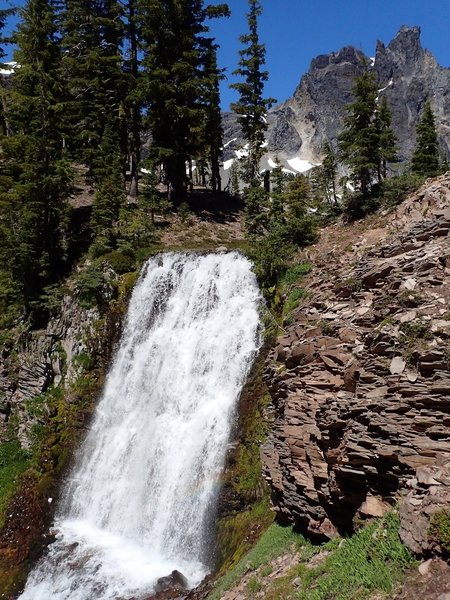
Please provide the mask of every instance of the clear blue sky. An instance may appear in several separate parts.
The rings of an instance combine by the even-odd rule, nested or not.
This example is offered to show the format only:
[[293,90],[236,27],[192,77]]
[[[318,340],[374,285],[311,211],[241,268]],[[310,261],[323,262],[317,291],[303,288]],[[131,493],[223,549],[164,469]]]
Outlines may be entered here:
[[[450,67],[450,0],[262,0],[264,12],[260,20],[260,33],[267,50],[267,67],[270,76],[265,95],[276,97],[280,103],[291,96],[314,56],[338,50],[345,45],[353,45],[360,48],[369,56],[373,56],[377,38],[388,44],[402,25],[419,25],[422,30],[422,44],[434,54],[441,65]],[[211,29],[220,46],[219,57],[221,66],[226,68],[228,79],[222,86],[222,104],[224,109],[228,108],[230,102],[236,99],[235,91],[228,89],[228,84],[236,80],[231,73],[237,66],[240,34],[246,31],[247,0],[227,0],[232,12],[231,18],[211,21]],[[12,0],[0,0],[1,8],[11,5]],[[205,4],[221,3],[225,0],[206,0]],[[15,4],[23,4],[24,0],[16,0]]]

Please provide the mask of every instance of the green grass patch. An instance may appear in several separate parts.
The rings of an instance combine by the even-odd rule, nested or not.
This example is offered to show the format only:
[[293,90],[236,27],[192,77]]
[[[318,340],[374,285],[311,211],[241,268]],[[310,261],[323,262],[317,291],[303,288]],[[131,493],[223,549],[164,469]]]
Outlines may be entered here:
[[262,535],[256,545],[243,557],[239,561],[232,569],[228,570],[224,576],[219,579],[213,592],[208,596],[208,600],[220,600],[221,594],[232,587],[249,569],[254,571],[274,558],[280,555],[288,548],[293,546],[297,547],[307,543],[303,537],[294,533],[290,527],[282,527],[277,524],[272,524]]
[[0,445],[0,528],[3,527],[5,519],[5,513],[12,497],[17,490],[17,482],[20,477],[29,467],[31,463],[31,453],[23,449],[17,439],[11,436],[9,440]]
[[303,277],[311,272],[312,268],[312,264],[304,262],[294,265],[288,268],[280,279],[280,283],[285,289],[295,284]]
[[305,290],[301,288],[294,288],[288,295],[284,303],[283,308],[283,322],[289,314],[299,306],[300,300],[306,298],[307,294]]
[[316,568],[304,571],[302,579],[302,587],[298,595],[298,600],[358,600],[368,598],[370,594],[376,591],[391,593],[396,585],[402,578],[405,571],[415,562],[413,556],[406,547],[402,544],[398,535],[399,521],[397,514],[393,512],[386,516],[383,520],[375,522],[360,530],[350,538],[346,539]]

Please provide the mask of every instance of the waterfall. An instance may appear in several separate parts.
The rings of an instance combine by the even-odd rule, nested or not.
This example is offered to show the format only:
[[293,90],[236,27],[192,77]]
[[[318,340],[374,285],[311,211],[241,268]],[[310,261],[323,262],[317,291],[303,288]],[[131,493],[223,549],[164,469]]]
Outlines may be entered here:
[[203,255],[170,253],[149,259],[132,294],[122,337],[88,433],[79,451],[75,466],[65,482],[54,522],[55,539],[30,575],[20,600],[141,600],[153,593],[155,581],[177,569],[187,577],[190,586],[196,586],[209,571],[213,542],[208,527],[213,511],[237,400],[259,346],[259,291],[249,261],[237,253]]

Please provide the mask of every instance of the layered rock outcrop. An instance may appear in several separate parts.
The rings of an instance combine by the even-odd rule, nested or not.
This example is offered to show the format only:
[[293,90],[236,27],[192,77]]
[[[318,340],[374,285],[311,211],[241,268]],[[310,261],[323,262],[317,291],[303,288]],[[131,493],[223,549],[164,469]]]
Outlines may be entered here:
[[330,537],[338,532],[351,530],[355,516],[378,516],[397,501],[403,490],[409,491],[414,506],[426,505],[428,496],[445,496],[450,491],[450,180],[448,175],[425,186],[399,208],[387,227],[382,221],[364,231],[355,242],[356,226],[325,231],[313,257],[314,270],[305,288],[308,297],[294,315],[295,321],[279,339],[268,360],[265,375],[273,403],[273,430],[262,450],[265,473],[271,487],[274,505],[281,519],[295,523],[312,534]]
[[[97,307],[88,309],[80,307],[76,290],[72,289],[62,300],[59,314],[50,320],[46,329],[15,331],[10,340],[5,342],[0,349],[0,442],[4,441],[11,418],[18,424],[17,435],[23,447],[29,447],[31,443],[30,435],[33,425],[48,418],[45,405],[42,408],[43,414],[39,415],[35,407],[36,399],[51,387],[62,386],[69,389],[83,370],[83,360],[89,360],[94,353],[100,361],[100,356],[108,356],[108,344],[101,347],[108,335],[105,328],[107,324]],[[106,272],[106,277],[115,278],[115,272]],[[110,295],[112,288],[105,289],[106,296]]]

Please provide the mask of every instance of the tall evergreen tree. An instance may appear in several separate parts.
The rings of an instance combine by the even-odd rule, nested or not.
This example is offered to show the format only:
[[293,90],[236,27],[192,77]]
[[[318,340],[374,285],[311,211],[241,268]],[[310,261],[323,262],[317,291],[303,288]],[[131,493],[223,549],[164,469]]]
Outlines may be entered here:
[[143,88],[148,110],[147,123],[152,135],[151,155],[153,161],[163,164],[170,197],[179,203],[186,198],[187,190],[186,164],[193,158],[199,155],[203,138],[193,133],[201,131],[205,115],[204,104],[205,83],[211,72],[205,65],[205,58],[211,59],[211,52],[205,52],[205,43],[212,49],[211,43],[204,34],[209,30],[204,21],[208,18],[222,16],[229,12],[227,5],[221,5],[215,9],[204,8],[202,0],[140,0],[140,11],[144,58]]
[[232,105],[232,109],[239,117],[239,122],[242,128],[243,134],[248,144],[248,157],[244,160],[243,180],[250,185],[257,185],[260,180],[259,165],[263,152],[264,134],[267,129],[266,112],[276,99],[263,97],[264,85],[268,78],[268,72],[263,69],[265,62],[265,45],[260,42],[258,26],[258,20],[262,13],[262,6],[259,0],[249,0],[249,10],[247,17],[249,32],[240,36],[240,41],[245,46],[240,52],[239,68],[233,73],[243,78],[242,82],[235,83],[230,86],[239,93],[239,100]]
[[416,147],[412,156],[411,165],[413,172],[427,177],[432,177],[438,174],[439,170],[439,151],[438,140],[434,115],[431,106],[430,102],[427,102],[416,130],[417,136]]
[[140,80],[139,65],[139,43],[140,39],[138,5],[138,0],[126,0],[124,4],[125,18],[126,27],[125,32],[126,43],[128,44],[128,51],[125,57],[125,72],[128,73],[127,92],[125,103],[127,114],[128,144],[128,162],[130,173],[129,198],[134,198],[138,197],[139,166],[141,155],[141,109],[143,102],[140,93],[139,78]]
[[[5,80],[2,81],[2,77],[0,74],[0,135],[5,135],[8,133],[9,129],[7,118],[7,85]],[[8,17],[14,13],[14,9],[8,9],[4,10],[0,10],[0,69],[2,66],[2,62],[6,55],[5,45],[11,42],[3,33]]]
[[[122,68],[121,46],[124,35],[123,8],[119,0],[63,0],[61,20],[62,39],[61,43],[63,56],[62,63],[63,78],[68,82],[68,91],[65,109],[65,119],[68,124],[67,146],[72,156],[84,163],[88,167],[90,176],[96,181],[98,168],[102,169],[103,156],[99,155],[99,150],[107,124],[112,124],[117,134],[117,141],[125,155],[126,135],[123,102],[126,91],[126,80]],[[125,169],[125,156],[122,168]]]
[[67,128],[67,146],[72,157],[86,166],[89,178],[97,190],[94,199],[92,226],[95,234],[109,245],[113,244],[117,233],[120,208],[124,201],[125,175],[128,151],[127,117],[125,103],[130,82],[123,70],[123,60],[121,51],[125,30],[123,18],[124,6],[117,0],[64,0],[61,18],[62,40],[62,72],[68,86],[65,109]]
[[326,141],[322,148],[324,155],[322,165],[322,169],[326,199],[331,203],[337,203],[336,181],[338,162],[336,154],[329,141]]
[[392,128],[392,114],[386,97],[384,96],[378,106],[376,116],[376,125],[378,129],[379,141],[379,155],[378,180],[380,181],[386,178],[388,171],[388,164],[398,162],[397,149],[396,145],[397,139]]
[[364,196],[368,196],[370,192],[374,174],[378,173],[379,163],[379,135],[375,120],[377,105],[377,87],[375,75],[366,69],[362,74],[356,77],[353,89],[354,100],[347,108],[347,115],[344,120],[344,129],[339,137],[339,148],[343,162],[350,168],[350,178],[358,191]]
[[71,171],[64,154],[62,131],[62,84],[59,76],[61,58],[56,35],[56,20],[51,0],[30,0],[21,12],[22,20],[17,33],[18,49],[14,56],[20,66],[14,75],[9,116],[13,134],[2,141],[2,156],[1,160],[3,193],[1,193],[2,213],[0,231],[1,267],[9,281],[14,283],[15,294],[22,297],[25,307],[37,298],[44,287],[56,279],[61,272],[65,258],[65,244],[66,200],[70,191]]
[[205,39],[205,44],[204,69],[205,73],[204,96],[204,102],[205,118],[203,124],[203,134],[205,141],[205,145],[204,152],[209,163],[211,172],[211,187],[214,192],[221,191],[220,160],[222,154],[223,138],[222,118],[220,107],[220,82],[223,77],[223,72],[219,69],[217,61],[217,45],[211,40]]

